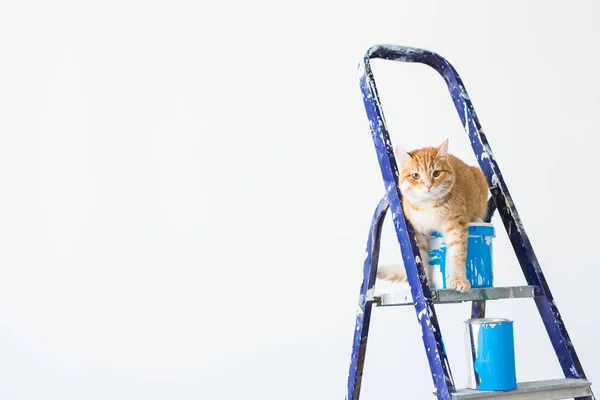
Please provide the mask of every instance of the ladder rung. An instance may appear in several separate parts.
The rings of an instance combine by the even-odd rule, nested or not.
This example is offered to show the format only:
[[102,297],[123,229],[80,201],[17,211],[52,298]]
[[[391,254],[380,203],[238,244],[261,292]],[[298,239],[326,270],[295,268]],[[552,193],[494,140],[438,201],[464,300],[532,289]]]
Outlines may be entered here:
[[[434,290],[432,293],[434,303],[456,303],[469,301],[486,300],[511,299],[516,298],[530,298],[535,296],[535,286],[515,286],[513,287],[473,288],[468,293],[461,293],[457,291],[449,289]],[[374,297],[378,306],[394,306],[413,305],[412,296],[409,288],[403,291],[383,294]]]
[[517,389],[510,391],[482,391],[467,389],[460,390],[452,394],[452,400],[491,399],[499,398],[509,400],[553,400],[568,399],[591,396],[592,394],[590,381],[582,379],[558,379],[554,380],[539,381],[519,383]]

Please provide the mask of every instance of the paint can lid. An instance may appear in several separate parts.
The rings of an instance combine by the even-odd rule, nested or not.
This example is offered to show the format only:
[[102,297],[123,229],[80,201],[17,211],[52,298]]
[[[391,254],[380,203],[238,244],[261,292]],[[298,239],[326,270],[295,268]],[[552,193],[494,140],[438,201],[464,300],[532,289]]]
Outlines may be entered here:
[[470,223],[469,225],[468,234],[471,235],[488,236],[495,237],[495,229],[492,223],[485,223],[481,222],[483,223]]

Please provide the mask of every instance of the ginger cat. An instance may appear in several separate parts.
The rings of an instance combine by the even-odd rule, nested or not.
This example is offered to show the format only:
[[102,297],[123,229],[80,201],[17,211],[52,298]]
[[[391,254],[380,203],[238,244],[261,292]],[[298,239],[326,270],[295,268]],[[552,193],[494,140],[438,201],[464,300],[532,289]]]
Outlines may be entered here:
[[[395,146],[395,154],[399,170],[399,188],[402,194],[402,205],[405,216],[414,227],[417,242],[425,271],[428,273],[428,248],[427,239],[433,230],[442,233],[447,247],[447,269],[449,273],[449,287],[462,292],[469,292],[470,284],[466,277],[466,257],[468,234],[468,223],[473,222],[482,222],[487,210],[488,186],[485,178],[479,167],[469,166],[458,158],[448,153],[448,138],[438,148],[428,147],[407,152]],[[406,281],[404,265],[397,266],[383,266],[378,269],[377,278],[393,281]]]

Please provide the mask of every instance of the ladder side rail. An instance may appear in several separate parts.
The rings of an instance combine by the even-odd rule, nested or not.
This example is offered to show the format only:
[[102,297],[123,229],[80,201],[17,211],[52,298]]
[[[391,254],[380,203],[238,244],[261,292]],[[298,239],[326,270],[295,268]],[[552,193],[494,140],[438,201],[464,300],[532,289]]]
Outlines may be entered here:
[[431,291],[428,286],[420,255],[415,238],[414,229],[404,216],[401,203],[401,194],[398,188],[398,170],[374,79],[369,60],[370,57],[368,53],[359,65],[360,86],[380,167],[396,233],[398,239],[417,316],[421,328],[423,340],[433,380],[437,390],[437,399],[442,400],[451,400],[451,394],[455,389],[449,363],[442,339],[441,331],[434,308]]
[[363,276],[358,303],[352,351],[347,385],[346,400],[359,400],[362,376],[365,359],[371,314],[373,303],[373,289],[375,284],[377,267],[379,258],[381,232],[386,213],[389,207],[388,199],[384,197],[379,203],[374,213],[367,242],[363,271]]

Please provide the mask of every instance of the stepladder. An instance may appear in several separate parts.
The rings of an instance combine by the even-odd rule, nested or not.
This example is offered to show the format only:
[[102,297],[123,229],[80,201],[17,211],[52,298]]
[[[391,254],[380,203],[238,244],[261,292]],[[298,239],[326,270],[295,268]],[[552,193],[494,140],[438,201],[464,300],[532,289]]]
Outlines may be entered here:
[[[345,400],[358,400],[360,396],[371,317],[374,306],[414,305],[435,390],[434,394],[439,400],[478,399],[584,399],[591,400],[595,398],[557,306],[503,177],[461,78],[453,67],[445,58],[428,50],[392,45],[375,45],[366,52],[358,67],[360,87],[374,145],[386,193],[375,209],[369,232],[363,269],[363,280],[360,290]],[[479,165],[486,178],[491,196],[489,200],[487,221],[497,212],[507,233],[527,284],[523,286],[478,288],[462,293],[449,289],[430,289],[417,245],[414,229],[404,215],[402,208],[402,195],[398,187],[398,167],[371,65],[373,59],[425,64],[439,73],[445,82]],[[456,388],[452,374],[435,308],[435,304],[471,302],[471,318],[484,318],[486,301],[517,297],[530,298],[534,301],[565,378],[530,382],[519,382],[516,389],[508,391],[484,391]],[[375,296],[374,292],[384,217],[389,210],[402,256],[410,291],[407,295],[384,294]]]

